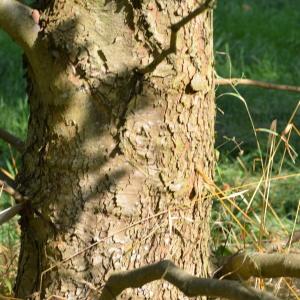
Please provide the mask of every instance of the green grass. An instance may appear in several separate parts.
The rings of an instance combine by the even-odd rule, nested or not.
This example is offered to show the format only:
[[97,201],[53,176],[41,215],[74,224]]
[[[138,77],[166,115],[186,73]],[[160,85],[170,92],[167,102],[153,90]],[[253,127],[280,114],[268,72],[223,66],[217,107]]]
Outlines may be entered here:
[[[24,77],[24,73],[22,59],[22,52],[12,41],[7,35],[0,31],[0,115],[0,127],[7,130],[23,139],[24,139],[26,135],[28,115],[28,108],[25,90],[26,84]],[[18,161],[20,157],[17,152],[10,148],[7,144],[0,140],[0,166],[13,175],[16,175],[17,169],[16,171],[15,161]],[[11,204],[11,199],[7,196],[3,194],[0,199],[0,207],[1,209],[5,208]],[[7,236],[8,227],[6,226],[0,228],[0,242],[6,240],[5,236]]]
[[[243,77],[283,84],[300,85],[300,59],[299,55],[300,39],[299,22],[300,24],[299,2],[295,0],[283,1],[276,0],[270,1],[266,0],[258,1],[234,0],[236,1],[219,1],[215,14],[215,37],[216,69],[218,74],[223,77]],[[299,94],[259,89],[251,87],[238,87],[239,91],[247,101],[256,126],[268,128],[273,119],[277,119],[280,131],[284,127],[299,99]],[[235,136],[237,140],[244,142],[244,148],[251,150],[255,147],[255,139],[252,133],[250,124],[243,104],[228,96],[224,96],[217,101],[219,108],[224,111],[224,115],[219,113],[217,118],[218,138],[219,143],[223,142],[223,136]],[[218,91],[218,96],[231,88],[220,87]],[[295,137],[294,141],[300,150],[300,140]],[[298,120],[296,125],[300,126],[300,122]]]
[[[271,183],[270,196],[270,202],[283,221],[286,220],[289,224],[289,221],[294,221],[300,194],[300,187],[299,183],[300,177],[300,170],[295,168],[294,170],[286,168],[279,173],[279,164],[273,168],[272,177],[276,179]],[[253,170],[255,162],[249,161],[249,157],[239,157],[239,160],[223,156],[217,164],[216,177],[216,182],[218,186],[224,186],[225,184],[236,188],[241,187],[239,190],[248,190],[252,193],[257,186],[262,174],[261,170]],[[254,200],[254,208],[258,211],[260,210],[261,196],[258,194]],[[242,187],[251,183],[251,186]]]
[[24,73],[22,59],[22,52],[20,48],[12,41],[8,35],[0,31],[0,81],[0,96],[5,99],[6,104],[13,105],[16,101],[25,97],[25,88],[26,84],[24,78]]
[[[26,84],[23,67],[22,58],[22,53],[19,47],[17,47],[7,35],[0,31],[0,127],[5,129],[16,135],[24,139],[26,135],[28,114],[28,110],[25,90]],[[11,152],[7,145],[0,141],[0,166],[9,169],[9,171],[13,171],[11,165],[11,157],[16,155],[16,152]]]
[[[22,52],[11,40],[7,35],[0,31],[0,127],[7,130],[23,139],[26,135],[28,114],[28,108],[25,90],[26,84],[24,77],[24,72],[22,64]],[[17,218],[15,218],[0,227],[0,275],[3,280],[0,280],[0,293],[7,294],[11,294],[17,265],[17,257],[19,241],[19,230],[17,224]],[[0,140],[0,167],[5,169],[14,176],[17,172],[15,164],[15,161],[19,162],[19,155],[5,143]],[[5,209],[13,203],[13,199],[1,192],[0,197],[0,210]]]
[[[300,190],[299,181],[300,174],[299,159],[293,160],[285,151],[284,142],[274,153],[274,159],[270,159],[268,140],[271,136],[267,130],[254,133],[253,127],[268,129],[275,118],[277,122],[277,131],[276,144],[279,140],[280,135],[298,104],[300,95],[287,92],[282,92],[239,86],[236,91],[231,87],[219,87],[217,91],[217,105],[219,110],[217,116],[217,141],[219,156],[216,171],[216,192],[214,196],[211,225],[213,242],[212,251],[218,256],[233,254],[240,249],[267,251],[271,247],[280,250],[294,229],[299,229],[298,207]],[[223,78],[242,77],[281,84],[300,85],[300,60],[299,53],[300,35],[299,26],[300,22],[299,1],[237,0],[233,1],[219,1],[215,16],[215,45],[216,73]],[[300,152],[300,138],[295,129],[300,127],[299,110],[292,121],[294,127],[288,143]],[[291,295],[285,299],[296,299]],[[229,92],[236,95],[223,95]],[[245,99],[246,104],[240,99]],[[282,159],[284,152],[286,156]]]
[[[27,97],[25,92],[26,84],[24,77],[24,73],[22,59],[22,52],[7,35],[0,31],[0,127],[5,129],[25,140],[27,127],[28,113]],[[0,293],[10,295],[14,284],[14,280],[16,272],[19,242],[19,229],[17,225],[17,218],[15,218],[0,227],[0,275],[2,279],[0,282]],[[0,167],[5,169],[15,176],[16,170],[14,161],[18,162],[20,158],[18,154],[0,139]],[[13,199],[2,193],[0,195],[0,210],[5,209],[13,203]]]

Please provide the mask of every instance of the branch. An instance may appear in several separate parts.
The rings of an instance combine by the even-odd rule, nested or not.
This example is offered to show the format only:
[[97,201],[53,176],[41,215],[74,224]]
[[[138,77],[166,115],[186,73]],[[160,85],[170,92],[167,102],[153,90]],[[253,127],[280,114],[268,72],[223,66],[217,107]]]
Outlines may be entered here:
[[25,147],[25,143],[20,139],[11,134],[5,130],[1,128],[0,129],[0,139],[1,139],[8,143],[18,151],[22,153],[24,151]]
[[12,196],[18,204],[15,205],[4,210],[0,212],[0,226],[5,223],[7,222],[20,212],[24,207],[25,203],[28,201],[28,197],[25,197],[18,192],[16,188],[17,186],[16,182],[13,180],[0,170],[0,191],[3,191]]
[[32,48],[37,38],[40,27],[35,21],[33,17],[35,11],[29,7],[15,0],[0,0],[0,27],[5,31],[26,51]]
[[215,1],[213,0],[206,0],[205,2],[181,20],[175,24],[171,25],[171,32],[170,43],[169,48],[162,51],[150,64],[145,67],[141,69],[138,69],[137,72],[144,74],[154,71],[157,66],[169,55],[173,53],[176,53],[177,36],[177,32],[189,22],[197,16],[202,13],[213,5]]
[[234,281],[227,280],[207,279],[198,278],[187,273],[177,267],[169,260],[162,261],[130,271],[119,272],[111,275],[103,289],[99,300],[110,300],[114,299],[123,291],[128,288],[137,288],[156,280],[163,279],[174,285],[188,297],[205,296],[220,297],[235,300],[278,300],[278,298],[270,294],[261,292]]
[[261,88],[285,91],[295,92],[299,93],[300,91],[300,86],[294,86],[286,85],[274,84],[266,82],[256,80],[246,79],[233,78],[229,79],[222,78],[218,78],[214,80],[217,85],[234,85],[234,86],[238,85],[242,85],[253,86]]
[[253,276],[261,278],[291,277],[300,278],[300,258],[299,254],[292,254],[274,253],[270,254],[262,253],[254,253],[250,254],[242,253],[238,253],[238,254],[231,256],[223,266],[215,273],[214,278],[225,278],[233,280],[246,280]]
[[24,207],[25,203],[19,203],[0,212],[0,226],[7,222],[20,212]]
[[5,223],[7,222],[17,214],[23,209],[26,202],[28,200],[27,197],[23,197],[16,189],[16,184],[14,180],[13,180],[0,170],[0,190],[5,192],[12,196],[19,203],[0,212],[0,226]]
[[0,168],[0,189],[13,197],[18,203],[22,202],[26,202],[28,199],[28,198],[23,196],[17,189],[17,185],[15,181],[8,176],[3,172],[2,172]]
[[25,202],[25,198],[14,188],[9,185],[8,185],[6,181],[0,180],[0,189],[1,189],[6,193],[13,197],[17,202]]

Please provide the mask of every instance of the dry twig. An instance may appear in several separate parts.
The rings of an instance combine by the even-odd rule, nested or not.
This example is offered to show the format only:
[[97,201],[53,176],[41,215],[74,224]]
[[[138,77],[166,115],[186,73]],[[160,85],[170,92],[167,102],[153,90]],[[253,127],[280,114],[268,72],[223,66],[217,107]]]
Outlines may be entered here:
[[279,84],[274,84],[262,81],[248,79],[230,78],[219,78],[215,79],[215,84],[218,85],[234,85],[232,86],[240,85],[253,86],[266,89],[270,89],[277,90],[295,92],[300,93],[300,86],[283,85]]

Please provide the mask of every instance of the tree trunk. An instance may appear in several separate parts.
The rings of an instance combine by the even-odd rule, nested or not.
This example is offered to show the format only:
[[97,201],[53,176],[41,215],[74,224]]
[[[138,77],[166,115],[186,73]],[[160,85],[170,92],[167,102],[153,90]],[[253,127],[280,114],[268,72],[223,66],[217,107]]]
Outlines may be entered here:
[[[191,20],[177,33],[176,54],[170,54],[155,67],[142,70],[165,49],[170,47],[171,25],[179,21],[199,5],[197,0],[113,1],[52,0],[39,20],[42,27],[29,60],[29,75],[31,83],[29,128],[22,168],[19,175],[20,190],[32,200],[23,213],[20,223],[22,229],[20,258],[15,295],[23,298],[33,294],[45,299],[52,295],[73,299],[95,299],[95,292],[92,287],[101,288],[112,271],[131,269],[167,258],[191,274],[207,277],[209,270],[209,224],[211,201],[207,195],[202,176],[212,177],[214,162],[213,152],[215,107],[214,102],[212,37],[212,14],[209,9]],[[124,292],[121,299],[183,299],[182,293],[164,283],[156,282],[139,289]],[[77,253],[94,244],[90,249]]]

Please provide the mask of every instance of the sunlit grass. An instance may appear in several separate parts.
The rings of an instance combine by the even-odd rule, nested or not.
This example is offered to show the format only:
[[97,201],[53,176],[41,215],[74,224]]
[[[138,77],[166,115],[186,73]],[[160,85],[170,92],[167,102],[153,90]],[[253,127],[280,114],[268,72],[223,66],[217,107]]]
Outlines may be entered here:
[[[277,121],[275,120],[270,124],[270,128],[256,128],[247,103],[236,88],[232,86],[233,92],[226,94],[241,101],[248,115],[252,129],[252,133],[256,142],[257,150],[248,155],[243,155],[242,146],[238,145],[239,153],[238,157],[219,155],[216,179],[215,183],[207,182],[214,201],[214,205],[212,225],[212,232],[214,252],[218,256],[231,255],[241,250],[265,252],[280,251],[290,251],[291,244],[287,241],[297,228],[299,211],[300,191],[298,184],[300,175],[299,170],[295,165],[298,154],[291,143],[290,137],[293,133],[299,138],[299,131],[295,123],[296,118],[299,114],[300,102],[295,107],[283,131],[277,132]],[[291,297],[298,299],[297,293],[299,292],[294,285],[284,279],[276,282],[276,291],[287,294]],[[262,140],[266,143],[263,148],[257,133],[259,131],[267,134],[267,138]],[[259,287],[265,286],[264,280],[260,280]],[[287,168],[284,162],[289,161]],[[205,182],[209,180],[204,176]]]

